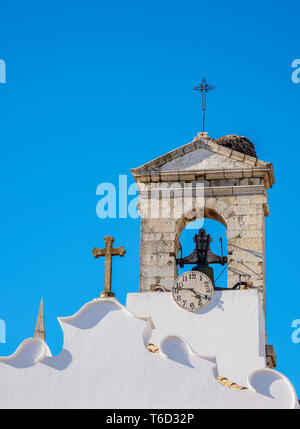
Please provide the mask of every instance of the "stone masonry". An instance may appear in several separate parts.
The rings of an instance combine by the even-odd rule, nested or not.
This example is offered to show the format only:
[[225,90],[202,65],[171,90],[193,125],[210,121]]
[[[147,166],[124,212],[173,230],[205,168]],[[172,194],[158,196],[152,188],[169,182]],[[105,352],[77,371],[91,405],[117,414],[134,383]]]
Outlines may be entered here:
[[228,288],[240,281],[247,281],[250,286],[258,289],[263,307],[265,309],[265,260],[264,256],[265,238],[265,217],[269,215],[266,190],[274,185],[274,176],[272,164],[261,161],[256,158],[217,144],[209,139],[206,133],[200,133],[193,142],[172,151],[132,171],[138,185],[140,198],[139,207],[141,219],[140,278],[140,292],[146,292],[159,288],[170,290],[178,272],[175,258],[179,255],[181,233],[188,223],[203,217],[214,219],[222,223],[227,229],[229,263],[228,268]]

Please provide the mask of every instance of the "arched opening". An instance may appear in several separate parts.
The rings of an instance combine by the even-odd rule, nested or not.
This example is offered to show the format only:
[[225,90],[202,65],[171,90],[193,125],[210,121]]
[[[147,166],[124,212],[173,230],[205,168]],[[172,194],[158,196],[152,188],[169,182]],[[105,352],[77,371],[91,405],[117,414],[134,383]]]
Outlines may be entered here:
[[[222,239],[223,251],[223,256],[228,256],[227,243],[226,227],[224,224],[224,220],[214,210],[208,209],[211,211],[205,213],[205,218],[197,219],[186,224],[180,235],[179,239],[181,244],[183,257],[188,255],[195,249],[195,245],[193,238],[200,228],[204,228],[207,234],[211,235],[212,241],[210,244],[210,248],[213,253],[221,256],[221,249],[220,238]],[[211,266],[214,271],[215,286],[219,287],[227,287],[227,270],[226,265],[223,266],[219,264],[212,264]],[[186,265],[182,268],[178,267],[178,276],[184,272],[192,269],[194,265]]]
[[225,220],[217,211],[211,208],[207,207],[205,207],[204,210],[204,218],[214,220],[222,224],[225,228],[226,230],[227,226]]

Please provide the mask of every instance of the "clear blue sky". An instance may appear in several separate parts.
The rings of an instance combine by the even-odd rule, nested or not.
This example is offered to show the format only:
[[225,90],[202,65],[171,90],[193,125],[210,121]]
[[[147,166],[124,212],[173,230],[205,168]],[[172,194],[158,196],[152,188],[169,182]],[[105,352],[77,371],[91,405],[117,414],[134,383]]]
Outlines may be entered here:
[[103,261],[92,258],[91,251],[94,246],[102,247],[104,235],[111,234],[116,238],[116,245],[123,245],[127,252],[124,258],[113,258],[113,288],[123,303],[127,292],[138,291],[139,269],[139,220],[128,219],[100,220],[96,215],[96,186],[103,182],[118,183],[118,174],[128,174],[131,183],[130,169],[191,141],[201,127],[200,96],[191,90],[205,75],[217,88],[208,97],[207,129],[213,138],[232,133],[245,135],[254,142],[259,158],[274,163],[276,184],[269,192],[270,217],[266,221],[267,320],[269,343],[275,346],[280,370],[293,381],[300,397],[300,344],[291,342],[292,320],[300,318],[300,291],[298,266],[300,237],[298,224],[299,202],[298,180],[300,147],[299,109],[300,86],[291,82],[292,60],[300,58],[299,27],[299,1],[185,1],[75,1],[1,1],[0,28],[0,57],[7,63],[7,84],[0,84],[0,120],[1,128],[0,177],[1,194],[0,231],[0,318],[6,321],[8,343],[0,345],[0,356],[12,353],[23,339],[32,336],[41,297],[45,300],[46,336],[53,353],[58,353],[62,345],[62,334],[56,317],[72,314],[86,302],[98,296],[103,286]]

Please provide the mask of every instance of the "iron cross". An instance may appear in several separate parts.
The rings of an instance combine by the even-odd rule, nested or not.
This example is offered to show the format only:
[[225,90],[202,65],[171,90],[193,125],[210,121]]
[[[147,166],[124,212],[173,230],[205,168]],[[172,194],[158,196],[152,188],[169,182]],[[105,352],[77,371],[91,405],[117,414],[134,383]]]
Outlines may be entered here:
[[202,95],[202,103],[203,121],[203,133],[205,129],[205,120],[206,102],[206,95],[208,91],[215,89],[215,86],[211,85],[208,84],[205,77],[204,79],[203,77],[202,82],[199,86],[193,88],[193,90],[199,91]]
[[111,290],[112,266],[112,256],[118,255],[122,257],[124,256],[126,252],[124,248],[121,246],[117,248],[113,248],[114,238],[108,235],[104,238],[105,244],[105,248],[99,249],[95,247],[92,252],[93,256],[96,258],[103,256],[105,257],[105,262],[104,285],[104,291],[100,295],[101,298],[108,297],[114,297],[115,295]]

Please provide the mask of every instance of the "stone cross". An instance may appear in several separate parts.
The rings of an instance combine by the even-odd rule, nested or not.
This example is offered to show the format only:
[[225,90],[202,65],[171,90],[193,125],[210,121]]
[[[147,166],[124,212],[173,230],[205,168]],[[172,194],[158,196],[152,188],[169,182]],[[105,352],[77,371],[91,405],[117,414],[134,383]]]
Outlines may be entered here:
[[101,298],[108,297],[114,297],[115,295],[111,290],[112,266],[112,256],[118,255],[122,257],[124,256],[126,252],[124,248],[121,246],[117,248],[112,247],[114,240],[114,238],[108,235],[104,238],[105,244],[105,248],[99,249],[95,247],[92,252],[93,256],[96,258],[103,256],[105,257],[105,262],[104,285],[104,291],[100,295]]

